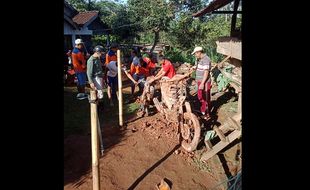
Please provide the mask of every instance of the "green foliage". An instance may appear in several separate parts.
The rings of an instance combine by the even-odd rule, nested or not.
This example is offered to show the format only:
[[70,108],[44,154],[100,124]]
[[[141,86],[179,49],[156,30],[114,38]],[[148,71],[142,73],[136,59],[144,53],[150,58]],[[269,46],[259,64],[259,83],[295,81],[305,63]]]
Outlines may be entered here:
[[[102,45],[104,48],[106,45],[107,39],[107,35],[96,35],[92,36],[92,45],[93,47],[97,45]],[[120,41],[120,40],[119,36],[115,35],[110,35],[110,37],[109,37],[111,42],[113,42]]]
[[228,85],[230,81],[229,78],[225,77],[221,72],[217,77],[216,80],[218,87],[218,91],[221,91],[225,89]]
[[161,31],[167,31],[169,26],[170,21],[172,20],[174,16],[173,12],[168,3],[164,0],[128,0],[128,4],[129,14],[131,17],[132,21],[134,21],[133,23],[139,24],[139,32],[149,32],[154,33],[153,36],[153,47],[151,51],[152,51],[159,39],[160,38],[159,33]]
[[133,20],[137,23],[141,23],[142,28],[140,28],[144,31],[160,31],[167,30],[170,22],[174,16],[172,11],[169,7],[165,0],[128,0],[128,6],[130,15],[131,15]]
[[97,5],[99,8],[101,14],[101,18],[111,29],[110,33],[114,36],[115,40],[122,43],[127,42],[132,42],[134,38],[138,37],[136,31],[140,30],[139,29],[139,25],[134,24],[134,21],[132,21],[132,17],[129,13],[128,6],[110,1],[99,1],[98,0]]
[[96,1],[94,0],[67,0],[67,2],[73,6],[73,7],[79,11],[84,11],[97,10]]
[[205,52],[210,58],[212,62],[217,63],[223,60],[224,59],[224,55],[220,54],[216,52],[216,47],[212,46],[203,46],[205,50]]
[[172,62],[180,62],[184,63],[185,62],[189,63],[194,64],[195,60],[194,56],[189,53],[186,53],[186,50],[185,52],[177,48],[172,48],[166,52],[165,53],[165,57],[169,58]]

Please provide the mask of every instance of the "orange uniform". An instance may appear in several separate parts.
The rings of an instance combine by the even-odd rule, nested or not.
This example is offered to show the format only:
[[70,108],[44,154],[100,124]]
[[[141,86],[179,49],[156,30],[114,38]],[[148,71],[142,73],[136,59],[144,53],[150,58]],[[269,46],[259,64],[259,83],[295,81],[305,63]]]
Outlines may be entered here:
[[86,72],[86,59],[83,52],[79,49],[75,47],[72,52],[72,62],[75,72]]
[[116,53],[112,50],[109,50],[107,54],[106,55],[106,62],[105,60],[106,66],[109,62],[110,64],[110,61],[117,61],[117,57]]

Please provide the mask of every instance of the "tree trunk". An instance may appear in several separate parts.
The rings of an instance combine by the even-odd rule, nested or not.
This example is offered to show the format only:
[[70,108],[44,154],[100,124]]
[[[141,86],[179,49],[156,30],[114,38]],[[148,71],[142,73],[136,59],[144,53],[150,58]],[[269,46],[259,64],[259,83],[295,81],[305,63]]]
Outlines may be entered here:
[[86,11],[91,11],[91,2],[92,1],[88,0],[88,4],[87,8],[88,10]]
[[155,37],[154,35],[154,42],[152,47],[150,51],[151,54],[154,50],[157,43],[159,39],[159,31],[160,30],[154,32]]

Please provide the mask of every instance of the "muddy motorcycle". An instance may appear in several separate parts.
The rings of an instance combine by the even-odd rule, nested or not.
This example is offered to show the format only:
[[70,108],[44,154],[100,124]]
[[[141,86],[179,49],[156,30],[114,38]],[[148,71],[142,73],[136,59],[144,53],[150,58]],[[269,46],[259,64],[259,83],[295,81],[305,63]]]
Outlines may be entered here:
[[194,69],[190,69],[186,74],[176,74],[173,78],[169,79],[163,79],[159,81],[161,93],[161,101],[160,103],[157,97],[153,98],[155,86],[154,83],[149,83],[153,81],[153,77],[148,77],[146,81],[143,93],[141,97],[141,101],[143,106],[143,114],[148,115],[149,105],[152,99],[156,108],[165,119],[169,123],[176,123],[178,127],[178,133],[182,147],[189,152],[196,150],[200,137],[201,130],[200,126],[199,121],[196,115],[192,113],[191,107],[188,101],[186,101],[186,89],[187,81]]

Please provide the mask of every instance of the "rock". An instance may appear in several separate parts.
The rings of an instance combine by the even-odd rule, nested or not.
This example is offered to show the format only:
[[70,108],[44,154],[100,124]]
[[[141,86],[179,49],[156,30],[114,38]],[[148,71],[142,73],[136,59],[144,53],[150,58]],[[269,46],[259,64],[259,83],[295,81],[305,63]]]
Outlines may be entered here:
[[180,152],[181,152],[179,149],[174,152],[177,156]]
[[159,184],[155,187],[157,187],[157,190],[171,190],[170,186],[163,180],[165,179],[162,179],[160,183],[161,184]]

